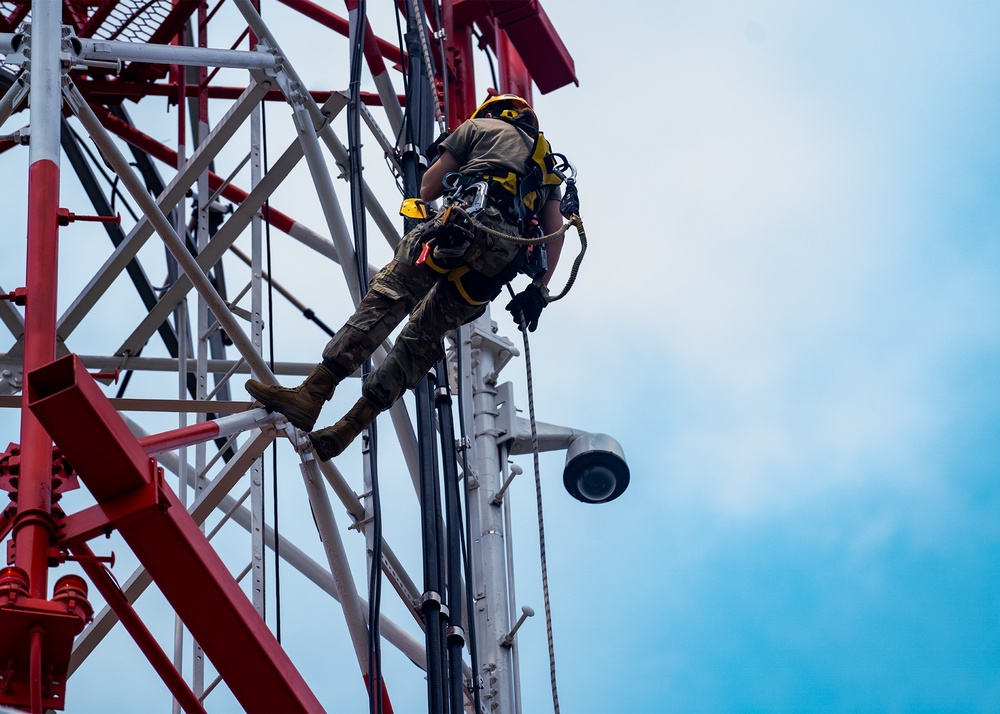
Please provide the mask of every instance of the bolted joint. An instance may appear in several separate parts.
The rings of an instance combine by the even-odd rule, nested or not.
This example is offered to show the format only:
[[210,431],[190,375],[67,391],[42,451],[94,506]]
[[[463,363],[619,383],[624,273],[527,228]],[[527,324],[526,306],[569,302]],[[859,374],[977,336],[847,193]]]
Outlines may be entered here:
[[9,300],[16,305],[23,306],[26,304],[27,296],[27,287],[20,287],[9,293],[4,294],[0,294],[0,300]]

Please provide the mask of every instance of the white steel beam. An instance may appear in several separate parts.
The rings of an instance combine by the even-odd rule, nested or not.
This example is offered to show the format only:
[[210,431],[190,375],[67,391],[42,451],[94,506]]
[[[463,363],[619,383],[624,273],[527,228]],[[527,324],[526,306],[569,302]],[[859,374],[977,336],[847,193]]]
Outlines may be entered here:
[[480,672],[489,671],[488,685],[483,696],[490,710],[504,714],[513,714],[513,664],[510,648],[501,647],[500,643],[511,627],[508,599],[504,519],[500,506],[491,502],[503,485],[497,442],[497,411],[496,384],[497,374],[515,350],[509,341],[492,333],[488,313],[473,324],[470,338],[472,357],[475,450],[477,487],[478,532],[472,536],[478,538],[483,590],[476,595],[480,602],[476,609]]
[[258,379],[265,383],[276,383],[275,379],[270,370],[230,311],[226,303],[201,269],[154,200],[146,194],[139,179],[76,87],[69,83],[66,89],[68,102],[125,186],[178,263],[192,281],[198,292],[204,299]]
[[[369,646],[369,631],[365,616],[366,608],[362,607],[362,600],[358,593],[344,546],[323,480],[314,455],[302,445],[300,453],[302,473],[317,530],[332,574],[336,583],[339,598],[361,672],[367,681],[369,674],[368,650]],[[292,432],[294,427],[289,427],[288,431]]]
[[265,70],[273,70],[279,65],[279,59],[274,54],[264,51],[245,51],[172,45],[163,45],[83,38],[75,38],[79,45],[78,58],[84,61],[114,62],[119,61],[203,67],[220,67]]
[[14,52],[14,42],[20,33],[0,33],[0,54],[6,55]]
[[[233,105],[185,164],[185,168],[175,176],[156,200],[156,204],[163,213],[169,213],[184,196],[189,189],[249,116],[253,109],[272,87],[269,80],[252,84]],[[59,336],[65,340],[94,306],[154,232],[149,216],[145,215],[133,228],[59,320],[57,327]],[[139,191],[144,196],[148,196],[145,191]]]
[[311,97],[292,79],[292,74],[283,72],[278,75],[278,83],[292,107],[297,136],[301,144],[330,233],[340,259],[340,265],[351,297],[355,305],[359,303],[364,293],[355,268],[355,252],[350,237],[350,232],[336,194],[331,176],[320,147],[316,132],[316,125],[308,108]]
[[27,79],[30,75],[26,74],[16,78],[11,86],[0,101],[0,126],[1,128],[13,111],[24,102],[29,93],[29,85]]

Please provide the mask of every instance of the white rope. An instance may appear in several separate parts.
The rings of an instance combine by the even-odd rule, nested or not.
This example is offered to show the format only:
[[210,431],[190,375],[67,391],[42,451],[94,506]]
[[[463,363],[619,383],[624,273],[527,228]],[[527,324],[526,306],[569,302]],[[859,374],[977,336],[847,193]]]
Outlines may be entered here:
[[547,576],[547,563],[544,530],[543,512],[537,431],[534,409],[532,373],[526,322],[522,315],[521,324],[525,353],[529,414],[531,429],[536,496],[543,595],[550,668],[550,675],[553,704],[555,714],[560,713],[558,698],[553,633],[549,591]]
[[[444,132],[446,128],[445,118],[437,100],[437,92],[434,77],[433,65],[427,40],[427,32],[428,28],[423,20],[424,16],[419,7],[417,0],[411,0],[411,11],[415,19],[419,20],[419,37],[422,56],[431,93],[434,98],[434,109],[435,119],[438,124],[439,132]],[[443,75],[447,68],[442,68]]]

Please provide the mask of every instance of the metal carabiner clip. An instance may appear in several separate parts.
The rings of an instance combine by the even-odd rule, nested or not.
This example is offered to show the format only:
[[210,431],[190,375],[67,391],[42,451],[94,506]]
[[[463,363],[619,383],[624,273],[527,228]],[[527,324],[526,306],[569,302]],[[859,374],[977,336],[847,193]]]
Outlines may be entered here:
[[467,187],[467,191],[475,190],[475,195],[471,202],[467,204],[467,212],[471,215],[475,215],[485,207],[488,195],[489,186],[487,181],[479,181]]
[[[574,181],[577,175],[577,171],[575,167],[563,154],[557,153],[551,155],[561,161],[553,167],[552,172],[565,182]],[[569,175],[565,174],[568,168]]]
[[451,172],[442,177],[442,183],[447,193],[455,192],[461,188],[465,176],[459,172]]

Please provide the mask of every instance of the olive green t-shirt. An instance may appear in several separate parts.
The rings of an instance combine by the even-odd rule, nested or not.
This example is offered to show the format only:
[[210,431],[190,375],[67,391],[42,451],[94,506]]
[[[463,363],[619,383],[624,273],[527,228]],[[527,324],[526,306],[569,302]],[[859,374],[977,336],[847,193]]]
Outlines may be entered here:
[[[483,173],[504,175],[511,171],[523,178],[526,172],[525,165],[530,156],[533,140],[508,121],[491,118],[478,118],[465,121],[441,143],[441,150],[448,150],[459,163],[461,173],[469,175]],[[560,199],[561,195],[559,186],[547,185],[540,189],[543,201]]]

